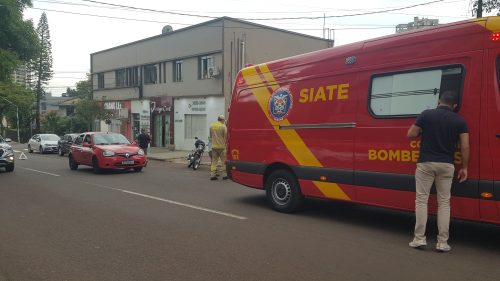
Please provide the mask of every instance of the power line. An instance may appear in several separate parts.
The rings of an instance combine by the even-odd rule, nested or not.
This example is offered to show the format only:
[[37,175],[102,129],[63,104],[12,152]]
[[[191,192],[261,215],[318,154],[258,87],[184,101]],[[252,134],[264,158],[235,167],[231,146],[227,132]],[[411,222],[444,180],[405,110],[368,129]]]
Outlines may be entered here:
[[361,13],[342,15],[325,16],[309,17],[299,17],[277,18],[266,18],[264,19],[250,18],[243,19],[246,20],[266,21],[269,20],[289,20],[304,19],[308,19],[312,20],[314,19],[335,18],[347,17],[358,16],[376,14],[402,10],[416,7],[421,6],[432,4],[440,2],[442,2],[445,0],[436,0],[434,1],[402,7],[378,11],[374,11]]
[[164,11],[152,9],[135,7],[131,6],[122,5],[109,3],[96,1],[90,0],[82,0],[80,1],[87,2],[95,3],[99,4],[113,6],[117,7],[128,8],[136,10],[148,11],[165,13],[168,14],[185,16],[196,17],[206,18],[213,19],[218,18],[216,17],[193,14],[183,13]]
[[[348,17],[366,15],[376,14],[402,10],[416,7],[428,5],[445,1],[443,0],[437,0],[424,3],[411,5],[402,7],[387,9],[379,11],[372,11],[360,13],[351,14],[343,15],[323,16],[307,17],[288,17],[266,18],[238,18],[241,20],[253,20],[257,21],[280,20],[290,20],[309,19],[309,20],[318,19],[331,18]],[[85,2],[89,2],[117,7],[146,11],[158,12],[177,15],[206,18],[215,19],[216,17],[207,16],[203,15],[183,13],[171,12],[159,10],[144,8],[122,5],[103,2],[91,0],[80,0]]]

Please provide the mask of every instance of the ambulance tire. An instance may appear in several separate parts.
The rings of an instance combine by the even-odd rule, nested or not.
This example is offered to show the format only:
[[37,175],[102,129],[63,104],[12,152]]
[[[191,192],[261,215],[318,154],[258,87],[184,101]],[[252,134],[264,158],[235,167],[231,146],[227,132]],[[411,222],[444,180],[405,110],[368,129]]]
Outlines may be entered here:
[[300,187],[296,178],[290,171],[283,169],[273,171],[266,180],[265,188],[266,186],[266,195],[269,202],[276,211],[287,213],[291,213],[300,209],[303,205],[304,201],[304,197],[300,191]]

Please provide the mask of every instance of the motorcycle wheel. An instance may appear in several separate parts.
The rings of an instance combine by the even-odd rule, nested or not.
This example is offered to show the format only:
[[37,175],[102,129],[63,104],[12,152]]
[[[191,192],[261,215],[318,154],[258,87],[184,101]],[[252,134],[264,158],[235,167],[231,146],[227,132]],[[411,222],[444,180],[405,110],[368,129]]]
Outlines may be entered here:
[[193,165],[192,166],[193,170],[197,170],[199,167],[201,163],[201,157],[197,156],[195,156],[193,161]]

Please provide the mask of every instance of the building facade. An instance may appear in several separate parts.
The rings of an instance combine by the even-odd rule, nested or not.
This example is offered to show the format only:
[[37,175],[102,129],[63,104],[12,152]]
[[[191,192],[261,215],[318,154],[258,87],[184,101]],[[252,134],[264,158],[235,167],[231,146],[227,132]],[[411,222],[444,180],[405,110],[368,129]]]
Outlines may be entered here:
[[119,132],[131,139],[135,138],[141,128],[145,128],[152,135],[152,145],[182,150],[190,150],[193,146],[195,137],[207,140],[209,126],[221,114],[226,114],[230,99],[232,87],[237,72],[247,64],[256,64],[334,46],[333,41],[251,23],[244,21],[224,17],[175,31],[170,28],[163,28],[163,34],[91,54],[91,68],[93,84],[93,98],[102,102],[104,108],[109,111],[110,118],[105,122],[101,122],[100,130]]
[[432,19],[424,18],[414,17],[414,21],[412,22],[407,23],[403,24],[398,24],[396,27],[396,33],[400,33],[404,32],[418,29],[432,26],[436,26],[440,24],[438,19]]

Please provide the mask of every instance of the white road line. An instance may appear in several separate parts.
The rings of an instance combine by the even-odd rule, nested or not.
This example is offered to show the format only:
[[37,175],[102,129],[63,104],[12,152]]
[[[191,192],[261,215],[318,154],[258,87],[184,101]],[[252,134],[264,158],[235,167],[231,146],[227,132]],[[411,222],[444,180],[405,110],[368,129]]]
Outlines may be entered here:
[[193,205],[180,202],[166,199],[158,197],[140,193],[130,191],[122,189],[92,183],[88,182],[82,182],[84,183],[95,186],[113,190],[118,191],[125,193],[142,197],[159,201],[171,204],[185,207],[197,210],[215,214],[241,220],[246,220],[247,218],[245,217],[232,214],[224,212],[214,210],[206,208]]
[[20,168],[27,170],[36,172],[49,175],[58,177],[61,175],[46,172],[33,169],[21,167]]
[[17,153],[22,152],[17,150],[16,150],[12,150]]

